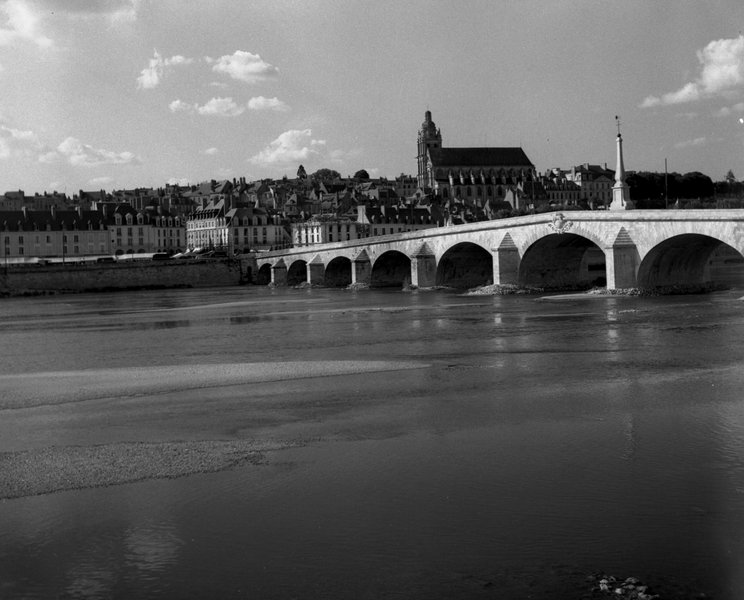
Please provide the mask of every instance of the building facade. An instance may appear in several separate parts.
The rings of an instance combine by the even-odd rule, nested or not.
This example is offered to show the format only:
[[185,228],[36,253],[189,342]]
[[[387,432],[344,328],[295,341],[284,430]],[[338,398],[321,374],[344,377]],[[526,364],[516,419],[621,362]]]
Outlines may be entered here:
[[54,206],[47,211],[36,211],[25,208],[19,211],[0,211],[0,234],[2,241],[3,258],[7,263],[8,259],[20,262],[36,258],[62,257],[73,260],[89,256],[110,254],[109,235],[103,215],[96,211],[85,211],[79,208],[75,210],[57,210]]
[[189,250],[204,249],[218,249],[227,251],[230,255],[255,250],[264,250],[288,247],[291,243],[290,235],[277,218],[271,219],[265,209],[249,207],[226,208],[226,200],[219,200],[197,209],[189,216],[186,225],[186,244]]

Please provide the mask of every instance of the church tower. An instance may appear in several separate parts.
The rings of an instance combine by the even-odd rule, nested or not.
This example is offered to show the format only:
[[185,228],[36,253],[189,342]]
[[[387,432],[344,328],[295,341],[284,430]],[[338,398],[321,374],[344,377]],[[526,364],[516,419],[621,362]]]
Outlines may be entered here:
[[432,182],[429,179],[427,172],[428,148],[442,148],[442,139],[440,131],[432,120],[431,111],[427,110],[425,113],[425,119],[418,134],[418,152],[417,156],[418,166],[418,187],[432,186]]

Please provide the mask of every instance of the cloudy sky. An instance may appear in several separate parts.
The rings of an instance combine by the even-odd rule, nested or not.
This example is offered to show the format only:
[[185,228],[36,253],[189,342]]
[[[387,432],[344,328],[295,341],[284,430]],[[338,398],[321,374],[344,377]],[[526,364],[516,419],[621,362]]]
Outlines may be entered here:
[[373,175],[393,176],[416,169],[416,134],[428,107],[448,146],[522,146],[539,171],[589,162],[614,164],[615,115],[620,115],[628,169],[663,171],[665,157],[672,171],[698,170],[720,180],[729,168],[744,180],[744,7],[740,0],[302,0],[0,0],[0,191],[20,189],[30,192],[129,188],[245,176],[251,178],[294,176],[300,163],[310,172],[325,166],[347,175],[365,167]]

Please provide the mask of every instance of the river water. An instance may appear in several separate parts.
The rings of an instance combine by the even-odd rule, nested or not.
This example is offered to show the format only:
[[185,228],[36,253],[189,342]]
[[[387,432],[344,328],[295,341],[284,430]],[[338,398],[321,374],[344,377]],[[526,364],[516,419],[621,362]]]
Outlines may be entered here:
[[236,288],[3,299],[0,310],[0,598],[578,598],[592,590],[591,574],[634,576],[673,599],[701,592],[724,600],[744,597],[744,302],[741,289],[700,296],[559,298],[468,296],[451,293]]

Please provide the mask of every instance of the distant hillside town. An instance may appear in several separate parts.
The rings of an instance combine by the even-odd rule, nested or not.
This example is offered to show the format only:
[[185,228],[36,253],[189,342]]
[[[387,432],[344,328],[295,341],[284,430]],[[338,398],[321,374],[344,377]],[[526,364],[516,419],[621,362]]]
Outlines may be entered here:
[[[614,172],[603,165],[586,163],[568,168],[551,168],[540,175],[521,147],[447,147],[428,110],[417,136],[417,174],[372,178],[363,168],[348,178],[329,168],[309,173],[299,164],[295,177],[249,181],[244,178],[150,188],[80,191],[71,196],[54,191],[27,195],[22,190],[6,192],[0,196],[0,231],[4,261],[25,262],[45,258],[77,259],[155,254],[186,257],[215,252],[225,256],[296,246],[304,246],[558,210],[586,209],[603,210],[611,203]],[[628,173],[627,181],[637,208],[741,206],[742,187],[730,170],[724,181],[715,184],[701,173],[676,174]]]

